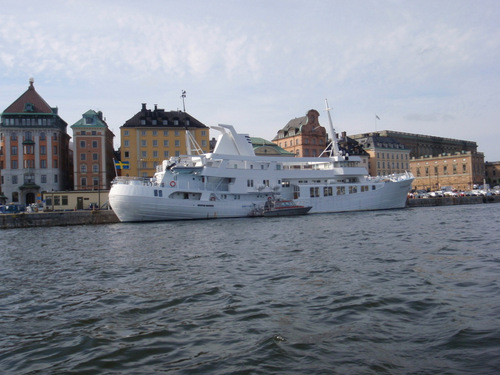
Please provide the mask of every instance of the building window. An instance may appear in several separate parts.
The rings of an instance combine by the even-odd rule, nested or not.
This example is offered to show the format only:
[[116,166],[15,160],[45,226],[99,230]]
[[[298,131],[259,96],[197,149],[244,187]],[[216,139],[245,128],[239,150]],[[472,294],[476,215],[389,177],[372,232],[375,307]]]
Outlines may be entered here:
[[13,175],[12,178],[12,184],[16,185],[17,183],[18,185],[18,177],[17,175]]
[[169,158],[169,151],[164,151],[164,158],[166,158],[164,159]]
[[97,164],[93,164],[92,169],[93,173],[98,173],[99,171],[99,165]]
[[179,140],[175,140],[175,147],[180,147],[180,141]]
[[58,151],[57,146],[54,146],[53,149],[53,154],[56,155],[57,155]]
[[[169,135],[169,131],[168,130],[164,130],[163,133],[164,136],[168,136]],[[165,119],[164,124],[165,125],[167,125],[167,121]]]
[[40,168],[45,169],[47,168],[47,160],[45,159],[41,159],[40,162]]
[[54,176],[54,183],[58,183],[58,176],[56,173]]
[[83,140],[81,141],[80,142],[80,146],[81,148],[85,148],[86,145],[84,140]]
[[129,147],[129,140],[124,140],[124,145],[125,147]]
[[153,147],[158,147],[158,140],[154,139],[156,140],[153,140]]
[[93,148],[97,148],[98,147],[98,143],[95,139],[93,142],[92,140],[92,146]]
[[142,158],[146,158],[147,156],[147,152],[146,151],[142,151],[141,154],[141,156]]
[[80,159],[81,161],[85,161],[86,159],[86,153],[81,153],[80,155]]
[[129,151],[125,151],[124,154],[124,156],[125,158],[129,158]]
[[11,160],[11,169],[18,169],[18,160]]
[[[175,136],[179,136],[180,134],[180,133],[177,129],[174,133]],[[175,125],[177,125],[176,123]]]
[[169,140],[164,140],[163,145],[165,147],[169,147]]
[[98,160],[98,153],[93,153],[92,156],[94,161]]
[[11,146],[11,155],[16,155],[18,154],[18,150],[17,146]]
[[40,145],[40,154],[42,155],[46,155],[46,146],[42,145],[41,147]]
[[58,161],[59,160],[55,159],[53,161],[53,168],[58,168]]
[[124,136],[129,136],[129,131],[127,130],[125,131],[124,132]]
[[47,183],[47,175],[41,175],[41,183]]
[[82,187],[86,187],[87,185],[87,179],[86,177],[82,177],[81,180],[81,185]]
[[147,147],[147,141],[145,140],[141,140],[141,146],[143,147]]

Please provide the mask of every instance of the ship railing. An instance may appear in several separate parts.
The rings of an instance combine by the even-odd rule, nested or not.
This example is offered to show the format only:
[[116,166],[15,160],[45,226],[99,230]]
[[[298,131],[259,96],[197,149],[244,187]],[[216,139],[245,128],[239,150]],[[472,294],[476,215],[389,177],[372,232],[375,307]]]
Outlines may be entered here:
[[383,182],[388,181],[395,182],[402,181],[415,178],[411,172],[405,171],[407,172],[401,173],[397,173],[379,176],[369,176],[367,179],[372,182]]
[[149,178],[139,177],[131,177],[117,176],[112,182],[112,184],[116,184],[137,185],[145,185],[143,186],[152,185],[157,185],[157,183],[152,181],[154,180]]

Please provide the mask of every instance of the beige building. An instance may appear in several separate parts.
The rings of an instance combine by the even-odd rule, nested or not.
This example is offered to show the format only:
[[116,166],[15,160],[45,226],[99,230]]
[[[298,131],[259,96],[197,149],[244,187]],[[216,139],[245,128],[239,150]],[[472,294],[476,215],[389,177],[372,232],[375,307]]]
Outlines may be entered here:
[[370,133],[362,137],[351,137],[354,139],[362,146],[369,156],[368,167],[368,171],[371,176],[383,176],[393,174],[403,173],[410,170],[409,161],[410,150],[392,137],[382,136],[377,133]]
[[413,184],[413,188],[419,190],[421,189],[431,191],[440,190],[444,186],[450,186],[454,189],[459,190],[472,190],[475,184],[479,185],[483,184],[484,174],[484,154],[476,152],[464,151],[463,152],[450,154],[441,154],[437,156],[427,156],[410,159],[410,165],[411,171],[415,177]]
[[486,183],[487,183],[492,187],[500,185],[500,161],[495,161],[497,162],[486,162],[485,165],[485,175]]
[[108,200],[109,190],[85,190],[81,191],[59,191],[43,192],[42,195],[43,209],[46,211],[61,211],[76,210],[102,208],[103,209],[109,208],[107,204]]

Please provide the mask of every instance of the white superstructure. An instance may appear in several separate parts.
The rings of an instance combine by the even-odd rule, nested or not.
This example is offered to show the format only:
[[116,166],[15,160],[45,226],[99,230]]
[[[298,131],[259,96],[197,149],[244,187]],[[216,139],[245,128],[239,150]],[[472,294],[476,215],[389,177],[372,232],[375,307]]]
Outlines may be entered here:
[[[369,177],[365,168],[359,167],[360,157],[340,155],[335,140],[330,148],[332,151],[330,157],[298,158],[269,157],[255,156],[249,135],[238,134],[231,125],[219,125],[216,129],[221,132],[213,153],[175,157],[165,160],[151,179],[120,177],[116,178],[109,194],[109,202],[119,219],[124,222],[241,217],[247,216],[258,207],[263,206],[267,200],[277,197],[286,200],[294,200],[298,205],[312,206],[310,213],[316,213],[403,208],[406,204],[407,194],[411,188],[413,177],[410,173],[374,178]],[[332,135],[334,130],[330,120]]]

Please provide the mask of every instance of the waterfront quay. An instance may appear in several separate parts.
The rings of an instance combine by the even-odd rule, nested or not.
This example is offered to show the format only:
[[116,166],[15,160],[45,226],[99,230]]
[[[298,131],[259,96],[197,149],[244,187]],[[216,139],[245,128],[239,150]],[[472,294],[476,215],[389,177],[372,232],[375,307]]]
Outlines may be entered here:
[[500,203],[500,196],[496,195],[490,196],[476,196],[454,197],[440,197],[418,198],[407,199],[407,207],[420,207],[439,206],[462,205],[472,204],[495,203]]
[[36,227],[60,226],[81,225],[92,225],[118,223],[118,218],[112,210],[80,210],[78,211],[67,211],[45,212],[40,212],[32,213],[24,212],[12,214],[0,214],[0,229],[6,229]]
[[[118,223],[119,221],[115,213],[111,210],[79,210],[77,211],[67,211],[45,212],[31,213],[25,212],[13,214],[0,214],[0,229],[26,228],[33,227],[61,226],[82,225],[93,225]],[[480,196],[469,196],[465,197],[448,197],[408,199],[407,206],[413,208],[420,207],[443,206],[477,204],[496,203],[500,203],[500,196],[490,196],[486,197]]]

